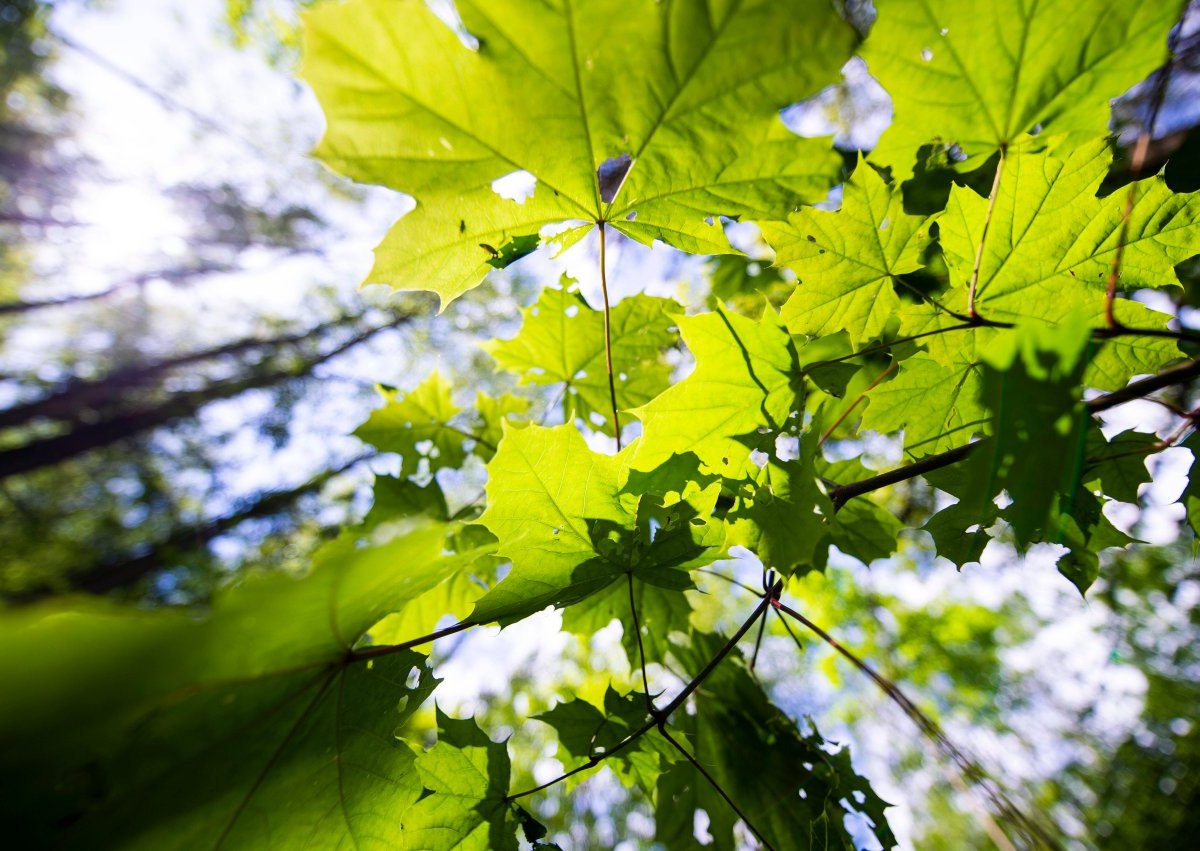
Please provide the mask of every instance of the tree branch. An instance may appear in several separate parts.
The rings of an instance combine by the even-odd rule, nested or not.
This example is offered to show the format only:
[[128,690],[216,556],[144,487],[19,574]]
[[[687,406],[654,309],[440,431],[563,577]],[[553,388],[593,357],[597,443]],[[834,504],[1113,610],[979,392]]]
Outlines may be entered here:
[[[508,795],[505,801],[512,801],[541,791],[595,766],[606,759],[620,752],[665,721],[674,711],[678,709],[735,647],[770,604],[771,597],[764,596],[760,603],[734,634],[702,670],[687,683],[678,695],[662,709],[651,712],[647,721],[623,740],[603,753],[594,755],[586,762],[539,786]],[[782,581],[776,586],[782,588]]]
[[982,789],[992,804],[1004,819],[1045,847],[1058,848],[1059,844],[1044,828],[1019,809],[975,761],[969,758],[947,738],[941,728],[907,697],[898,687],[845,647],[828,633],[802,614],[776,599],[771,603],[780,615],[788,615],[812,631],[881,689],[888,698],[898,705],[928,739],[978,787]]
[[[924,458],[919,461],[860,481],[834,487],[829,494],[835,508],[839,508],[851,499],[890,485],[919,476],[964,460],[979,443],[972,443],[946,452]],[[1175,366],[1153,376],[1132,383],[1121,389],[1084,402],[1085,410],[1094,414],[1143,397],[1163,388],[1185,382],[1200,375],[1200,360],[1191,360]]]

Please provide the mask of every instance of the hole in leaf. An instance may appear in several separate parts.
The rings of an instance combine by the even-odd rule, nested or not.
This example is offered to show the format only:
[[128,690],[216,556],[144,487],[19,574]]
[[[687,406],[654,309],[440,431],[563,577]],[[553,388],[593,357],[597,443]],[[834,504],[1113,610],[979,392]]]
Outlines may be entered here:
[[890,226],[890,218],[885,217],[881,223],[879,227],[880,231],[885,230]]
[[693,836],[698,843],[703,846],[711,844],[714,840],[709,828],[711,823],[708,813],[703,808],[697,808],[693,813]]
[[766,466],[769,460],[769,456],[764,452],[760,450],[753,450],[750,454],[750,460],[760,469]]
[[626,221],[632,221],[636,219],[637,215],[637,211],[636,210],[629,213],[626,217]]
[[705,218],[705,223],[711,227],[714,223],[714,219],[712,216],[708,216],[706,217]]
[[928,48],[924,48],[921,52],[922,59],[926,62],[930,62],[933,58],[933,54],[932,50]]
[[942,37],[946,37],[948,35],[949,31],[948,27],[944,27],[940,29],[940,34]]
[[571,318],[575,317],[579,313],[579,309],[578,305],[570,305],[564,312],[567,317]]
[[410,689],[415,689],[419,685],[421,677],[421,669],[415,665],[409,672],[406,678],[406,688]]
[[628,153],[623,153],[618,156],[607,160],[600,165],[597,171],[598,184],[602,201],[606,203],[613,202],[632,166],[632,156]]
[[522,204],[529,198],[533,196],[536,189],[537,181],[536,177],[528,171],[520,170],[505,175],[492,181],[491,187],[494,192],[502,198]]
[[442,0],[435,0],[428,5],[431,12],[451,29],[455,32],[460,42],[468,49],[476,52],[480,49],[482,42],[467,30],[453,3]]

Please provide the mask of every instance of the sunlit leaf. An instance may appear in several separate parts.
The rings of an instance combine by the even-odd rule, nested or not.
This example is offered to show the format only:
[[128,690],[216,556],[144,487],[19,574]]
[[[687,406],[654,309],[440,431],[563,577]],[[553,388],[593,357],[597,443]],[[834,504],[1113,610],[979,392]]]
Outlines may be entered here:
[[[324,106],[329,127],[317,153],[334,168],[360,182],[384,184],[415,196],[417,205],[380,244],[370,281],[438,292],[444,305],[478,283],[489,268],[517,254],[544,229],[565,222],[601,222],[647,245],[656,239],[697,254],[731,252],[718,217],[782,219],[803,201],[819,200],[835,179],[838,162],[827,141],[802,139],[785,128],[778,110],[833,83],[854,46],[855,34],[829,3],[718,2],[655,3],[594,0],[547,4],[518,0],[461,0],[456,5],[469,38],[443,23],[420,1],[358,0],[344,4],[326,4],[305,17],[305,76]],[[520,201],[501,198],[492,183],[515,173],[536,180],[532,196]]]

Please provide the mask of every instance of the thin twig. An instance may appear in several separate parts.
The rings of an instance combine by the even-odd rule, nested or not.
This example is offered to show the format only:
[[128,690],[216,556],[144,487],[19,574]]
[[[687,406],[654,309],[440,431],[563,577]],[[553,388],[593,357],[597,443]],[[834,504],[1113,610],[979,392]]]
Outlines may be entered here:
[[1118,240],[1106,284],[1104,311],[1106,326],[1112,329],[1120,329],[1124,327],[1115,315],[1114,308],[1124,250],[1127,245],[1131,220],[1137,197],[1139,179],[1144,168],[1160,110],[1164,102],[1174,61],[1174,43],[1178,30],[1172,35],[1168,48],[1168,58],[1155,81],[1151,96],[1150,110],[1145,125],[1137,138],[1131,155],[1130,168],[1131,181],[1126,194]]
[[[846,355],[814,362],[801,367],[801,374],[809,376],[815,369],[856,359],[866,355],[888,350],[904,343],[952,332],[985,328],[1004,330],[1016,328],[1018,323],[999,321],[980,317],[972,321],[965,321],[961,324],[935,329],[877,344]],[[1095,340],[1108,340],[1123,337],[1146,337],[1178,340],[1200,344],[1200,332],[1188,328],[1170,329],[1141,328],[1123,325],[1116,328],[1093,328],[1090,333]],[[959,314],[951,314],[958,318]]]
[[512,801],[546,789],[574,775],[592,768],[604,760],[620,752],[665,720],[681,706],[733,649],[768,606],[771,598],[765,596],[736,632],[701,671],[695,676],[667,706],[652,713],[644,724],[604,753],[594,755],[586,762],[539,786],[508,795],[505,801]]
[[656,711],[649,690],[646,663],[646,658],[635,597],[632,571],[627,572],[629,597],[633,624],[633,629],[637,639],[644,693],[648,712],[653,716]]
[[840,426],[860,403],[866,398],[867,394],[873,390],[897,369],[900,363],[894,361],[862,391],[854,399],[820,437],[818,447],[823,446],[836,429]]
[[753,587],[734,578],[706,567],[695,568],[695,572],[706,573],[750,592],[756,596],[761,596],[761,591]]
[[[658,728],[660,733],[708,782],[762,844],[764,848],[774,851],[774,847],[769,841],[740,808],[718,782],[686,748],[669,734],[664,723],[659,723]],[[763,621],[765,622],[765,611]]]

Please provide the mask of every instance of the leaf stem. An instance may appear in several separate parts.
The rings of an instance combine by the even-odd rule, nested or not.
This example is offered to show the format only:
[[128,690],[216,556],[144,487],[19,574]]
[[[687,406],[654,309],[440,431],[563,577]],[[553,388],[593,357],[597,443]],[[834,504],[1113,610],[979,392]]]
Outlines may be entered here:
[[347,662],[355,662],[372,659],[413,648],[458,633],[482,624],[470,620],[460,622],[445,628],[398,644],[370,646],[356,650],[351,650],[347,655]]
[[610,303],[606,275],[606,226],[602,220],[598,223],[599,233],[599,267],[603,306],[603,323],[606,367],[612,412],[612,425],[617,451],[621,450],[621,431],[615,386],[611,341]]
[[646,658],[641,631],[640,622],[635,597],[632,570],[627,573],[629,597],[632,619],[632,626],[637,639],[644,693],[648,712],[653,716],[657,711],[650,695],[646,665]]
[[[932,743],[967,777],[980,788],[1005,819],[1046,846],[1053,848],[1058,846],[1043,828],[1020,810],[977,764],[949,740],[939,726],[902,692],[897,685],[882,675],[820,627],[799,612],[776,599],[772,604],[778,613],[791,617],[813,632],[862,673],[875,683],[888,698],[898,705],[905,714]],[[996,844],[1003,848],[1014,848],[1005,836],[1005,842]],[[798,639],[793,633],[793,637],[799,645]]]
[[[662,709],[652,712],[646,722],[606,752],[592,756],[587,762],[573,768],[556,778],[532,788],[508,795],[505,801],[512,801],[539,792],[592,767],[623,750],[648,732],[654,729],[682,705],[734,648],[770,604],[771,597],[765,596],[736,632],[714,656],[706,666],[686,684],[679,694]],[[776,587],[782,588],[782,580]]]
[[[685,747],[669,734],[664,723],[659,723],[658,728],[661,735],[695,768],[723,799],[766,849],[774,851],[774,847],[737,805],[730,796],[717,781],[704,767]],[[764,612],[764,623],[766,613]]]
[[977,288],[986,241],[992,219],[999,190],[1006,157],[1007,145],[1001,144],[999,151],[999,157],[986,211],[979,243],[974,260],[972,272],[969,284],[967,310],[968,317],[972,321],[977,321],[981,319],[976,309]]
[[834,432],[849,416],[860,403],[866,398],[867,394],[873,390],[897,369],[900,363],[894,361],[884,370],[862,391],[856,397],[845,409],[821,436],[818,443],[818,447],[823,446]]
[[1123,208],[1119,236],[1106,284],[1104,311],[1106,326],[1111,329],[1121,329],[1125,326],[1115,317],[1114,309],[1124,249],[1128,241],[1130,223],[1138,192],[1138,181],[1145,166],[1156,123],[1165,97],[1174,61],[1174,45],[1177,31],[1172,34],[1168,47],[1168,58],[1155,80],[1151,95],[1150,109],[1146,123],[1137,138],[1131,156],[1129,173],[1132,179],[1128,188]]

